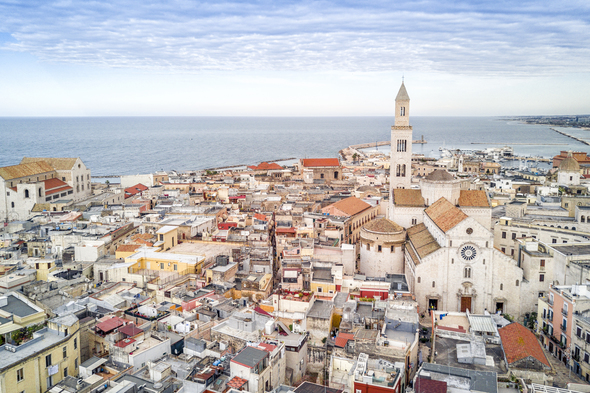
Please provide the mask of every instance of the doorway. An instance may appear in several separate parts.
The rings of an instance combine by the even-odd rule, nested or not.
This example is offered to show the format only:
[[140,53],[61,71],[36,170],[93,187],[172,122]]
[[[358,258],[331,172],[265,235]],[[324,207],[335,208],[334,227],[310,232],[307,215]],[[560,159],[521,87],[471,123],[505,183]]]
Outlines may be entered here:
[[504,313],[504,303],[502,302],[496,302],[496,313]]
[[461,312],[466,312],[468,309],[471,313],[472,312],[471,303],[472,298],[470,297],[461,297]]
[[438,310],[438,299],[429,299],[429,303],[428,306],[429,310]]

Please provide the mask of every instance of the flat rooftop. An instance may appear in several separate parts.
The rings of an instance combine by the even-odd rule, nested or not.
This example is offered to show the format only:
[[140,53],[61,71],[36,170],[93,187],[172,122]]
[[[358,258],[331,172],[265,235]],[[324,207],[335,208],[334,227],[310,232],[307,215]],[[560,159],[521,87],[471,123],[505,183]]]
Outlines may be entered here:
[[590,243],[578,243],[576,244],[565,244],[557,246],[550,245],[553,249],[567,256],[578,255],[590,255]]
[[24,317],[38,313],[44,311],[41,309],[36,309],[32,307],[25,302],[15,296],[11,294],[6,295],[7,303],[5,306],[0,307],[0,310],[4,311],[13,315],[20,317]]

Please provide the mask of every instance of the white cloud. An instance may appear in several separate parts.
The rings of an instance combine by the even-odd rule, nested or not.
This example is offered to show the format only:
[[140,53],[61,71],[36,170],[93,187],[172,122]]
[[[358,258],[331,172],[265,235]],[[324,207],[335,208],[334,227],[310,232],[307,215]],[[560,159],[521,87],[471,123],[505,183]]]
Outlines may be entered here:
[[372,72],[392,71],[441,72],[462,74],[522,76],[585,72],[590,64],[590,26],[584,15],[590,14],[589,5],[584,2],[555,5],[549,2],[493,2],[459,2],[422,1],[405,3],[375,2],[361,6],[324,1],[316,2],[218,2],[202,3],[183,1],[139,3],[134,1],[119,1],[108,4],[73,0],[69,1],[28,3],[4,2],[0,4],[0,28],[17,40],[0,43],[5,49],[30,53],[45,61],[111,67],[138,68],[171,72],[196,72],[206,70],[266,70]]

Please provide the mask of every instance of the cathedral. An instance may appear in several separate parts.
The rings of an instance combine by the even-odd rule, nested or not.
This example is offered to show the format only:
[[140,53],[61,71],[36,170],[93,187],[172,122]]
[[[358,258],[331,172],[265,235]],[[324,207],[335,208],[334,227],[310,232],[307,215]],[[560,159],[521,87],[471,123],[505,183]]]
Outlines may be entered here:
[[412,127],[409,120],[410,99],[403,81],[395,102],[395,124],[391,128],[390,197],[387,220],[404,229],[407,235],[403,249],[403,258],[392,259],[391,263],[404,265],[391,267],[393,271],[404,272],[410,288],[415,295],[421,310],[432,309],[477,313],[500,312],[518,317],[534,309],[536,301],[536,288],[523,278],[523,270],[517,262],[494,247],[494,238],[492,230],[490,201],[485,191],[468,189],[468,185],[445,170],[436,170],[420,180],[419,185],[412,185]]

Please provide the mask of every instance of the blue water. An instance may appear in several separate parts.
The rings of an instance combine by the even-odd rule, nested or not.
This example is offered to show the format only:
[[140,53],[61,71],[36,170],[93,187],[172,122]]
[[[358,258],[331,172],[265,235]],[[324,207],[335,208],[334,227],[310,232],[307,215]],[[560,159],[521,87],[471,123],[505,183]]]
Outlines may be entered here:
[[[95,118],[0,118],[0,166],[18,164],[24,156],[80,157],[91,170],[93,175],[113,175],[145,173],[161,170],[192,170],[242,164],[253,164],[266,160],[274,160],[295,157],[337,157],[338,151],[352,144],[389,140],[394,117],[99,117]],[[451,148],[476,149],[501,145],[470,144],[474,142],[499,143],[510,145],[514,143],[547,143],[560,144],[549,146],[513,145],[516,154],[551,157],[561,150],[589,151],[588,146],[552,131],[548,126],[524,124],[487,117],[411,117],[411,123],[414,128],[414,139],[419,139],[422,134],[428,143],[424,145],[414,145],[414,152],[435,156],[440,146]]]

